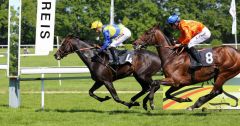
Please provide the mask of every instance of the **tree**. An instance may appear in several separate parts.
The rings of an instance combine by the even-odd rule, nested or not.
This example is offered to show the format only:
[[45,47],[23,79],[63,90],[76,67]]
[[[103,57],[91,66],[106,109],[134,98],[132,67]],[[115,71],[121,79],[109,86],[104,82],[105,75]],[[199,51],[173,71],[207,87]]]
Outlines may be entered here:
[[7,44],[8,32],[8,0],[1,0],[0,3],[0,44]]
[[[116,24],[120,21],[129,28],[132,32],[131,42],[144,32],[158,22],[161,27],[165,27],[169,30],[166,20],[171,13],[179,13],[182,19],[190,19],[197,20],[204,23],[212,32],[212,36],[210,41],[214,39],[214,41],[221,41],[224,43],[234,42],[234,38],[231,32],[232,18],[229,12],[231,0],[187,0],[189,1],[183,0],[115,0],[115,17],[114,17]],[[91,23],[96,20],[101,20],[104,24],[108,24],[110,19],[110,0],[62,0],[57,0],[56,6],[55,35],[63,37],[70,33],[74,34],[85,40],[95,40],[96,34],[90,27]],[[22,9],[22,43],[27,44],[34,44],[35,40],[36,22],[36,14],[37,0],[22,0],[23,4]],[[7,0],[2,0],[0,3],[0,42],[7,43],[7,34],[8,2]],[[238,20],[238,39],[240,36],[240,20]],[[237,10],[240,10],[240,3],[236,1]],[[237,11],[237,17],[240,17],[240,11]],[[179,35],[176,31],[173,35]]]
[[36,27],[36,18],[37,14],[36,16],[37,10],[37,0],[22,0],[22,21],[21,25],[22,25],[21,33],[22,31],[21,36],[22,39],[20,40],[22,41],[21,44],[33,44],[35,43]]

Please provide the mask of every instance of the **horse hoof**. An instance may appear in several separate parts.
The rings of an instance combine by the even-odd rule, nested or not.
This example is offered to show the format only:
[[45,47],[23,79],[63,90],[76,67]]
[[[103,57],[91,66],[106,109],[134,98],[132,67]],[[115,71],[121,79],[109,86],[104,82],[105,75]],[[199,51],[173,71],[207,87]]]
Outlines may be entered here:
[[128,106],[129,110],[132,106],[139,106],[141,105],[137,102],[133,102],[129,104]]
[[108,96],[104,96],[106,97],[104,98],[99,99],[100,102],[103,102],[112,98]]
[[130,102],[131,106],[139,106],[141,105],[137,102],[131,102],[131,104]]
[[147,112],[148,107],[147,109],[147,105],[143,105],[144,110],[146,110]]
[[133,102],[133,104],[132,102],[133,106],[140,106],[140,103],[138,102]]
[[154,105],[150,105],[151,109],[154,110],[155,106]]
[[202,107],[202,112],[204,112],[208,109],[206,107]]
[[108,100],[112,98],[108,96],[105,96],[105,100]]
[[128,108],[131,109],[132,105],[130,105],[132,104],[128,105]]
[[191,102],[193,101],[189,98],[187,98],[186,97],[185,102]]
[[194,108],[191,106],[186,109],[186,110],[193,111]]

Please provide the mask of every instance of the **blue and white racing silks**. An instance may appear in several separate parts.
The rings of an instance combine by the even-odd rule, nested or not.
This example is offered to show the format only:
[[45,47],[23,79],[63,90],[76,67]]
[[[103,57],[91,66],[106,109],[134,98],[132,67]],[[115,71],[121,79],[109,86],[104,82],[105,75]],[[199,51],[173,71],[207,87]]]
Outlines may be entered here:
[[113,39],[120,35],[122,33],[122,29],[125,27],[121,24],[118,25],[114,24],[112,25],[104,25],[103,28],[103,34],[104,38],[103,47],[102,45],[101,50],[103,50],[107,48],[111,43],[112,42],[111,39]]

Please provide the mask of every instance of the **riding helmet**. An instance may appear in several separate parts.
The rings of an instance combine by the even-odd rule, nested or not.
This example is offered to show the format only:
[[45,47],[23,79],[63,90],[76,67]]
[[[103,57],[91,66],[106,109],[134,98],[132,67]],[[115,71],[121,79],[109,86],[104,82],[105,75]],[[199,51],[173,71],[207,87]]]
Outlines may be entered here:
[[175,24],[175,23],[180,21],[180,17],[176,14],[174,14],[170,16],[169,17],[167,20],[168,23],[171,24]]

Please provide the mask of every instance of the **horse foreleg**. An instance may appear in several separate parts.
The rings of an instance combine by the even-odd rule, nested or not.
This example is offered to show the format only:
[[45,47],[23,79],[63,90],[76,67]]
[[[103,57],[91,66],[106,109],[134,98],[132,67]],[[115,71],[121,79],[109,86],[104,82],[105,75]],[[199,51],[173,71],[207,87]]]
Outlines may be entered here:
[[173,96],[170,94],[182,88],[183,87],[185,86],[181,86],[181,85],[177,87],[172,86],[166,91],[165,95],[167,99],[171,99],[180,103],[183,102],[190,102],[193,101],[189,98],[178,98],[174,96]]
[[102,98],[94,94],[94,91],[100,88],[103,84],[104,83],[99,82],[95,82],[94,84],[89,91],[89,95],[97,100],[101,102],[111,99],[111,97],[107,96],[104,97],[106,98]]
[[120,100],[120,98],[119,98],[115,89],[112,83],[107,81],[104,82],[104,83],[106,87],[112,96],[114,100],[118,103],[120,103],[129,107],[130,108],[132,106],[139,106],[139,104],[135,103],[131,103]]

